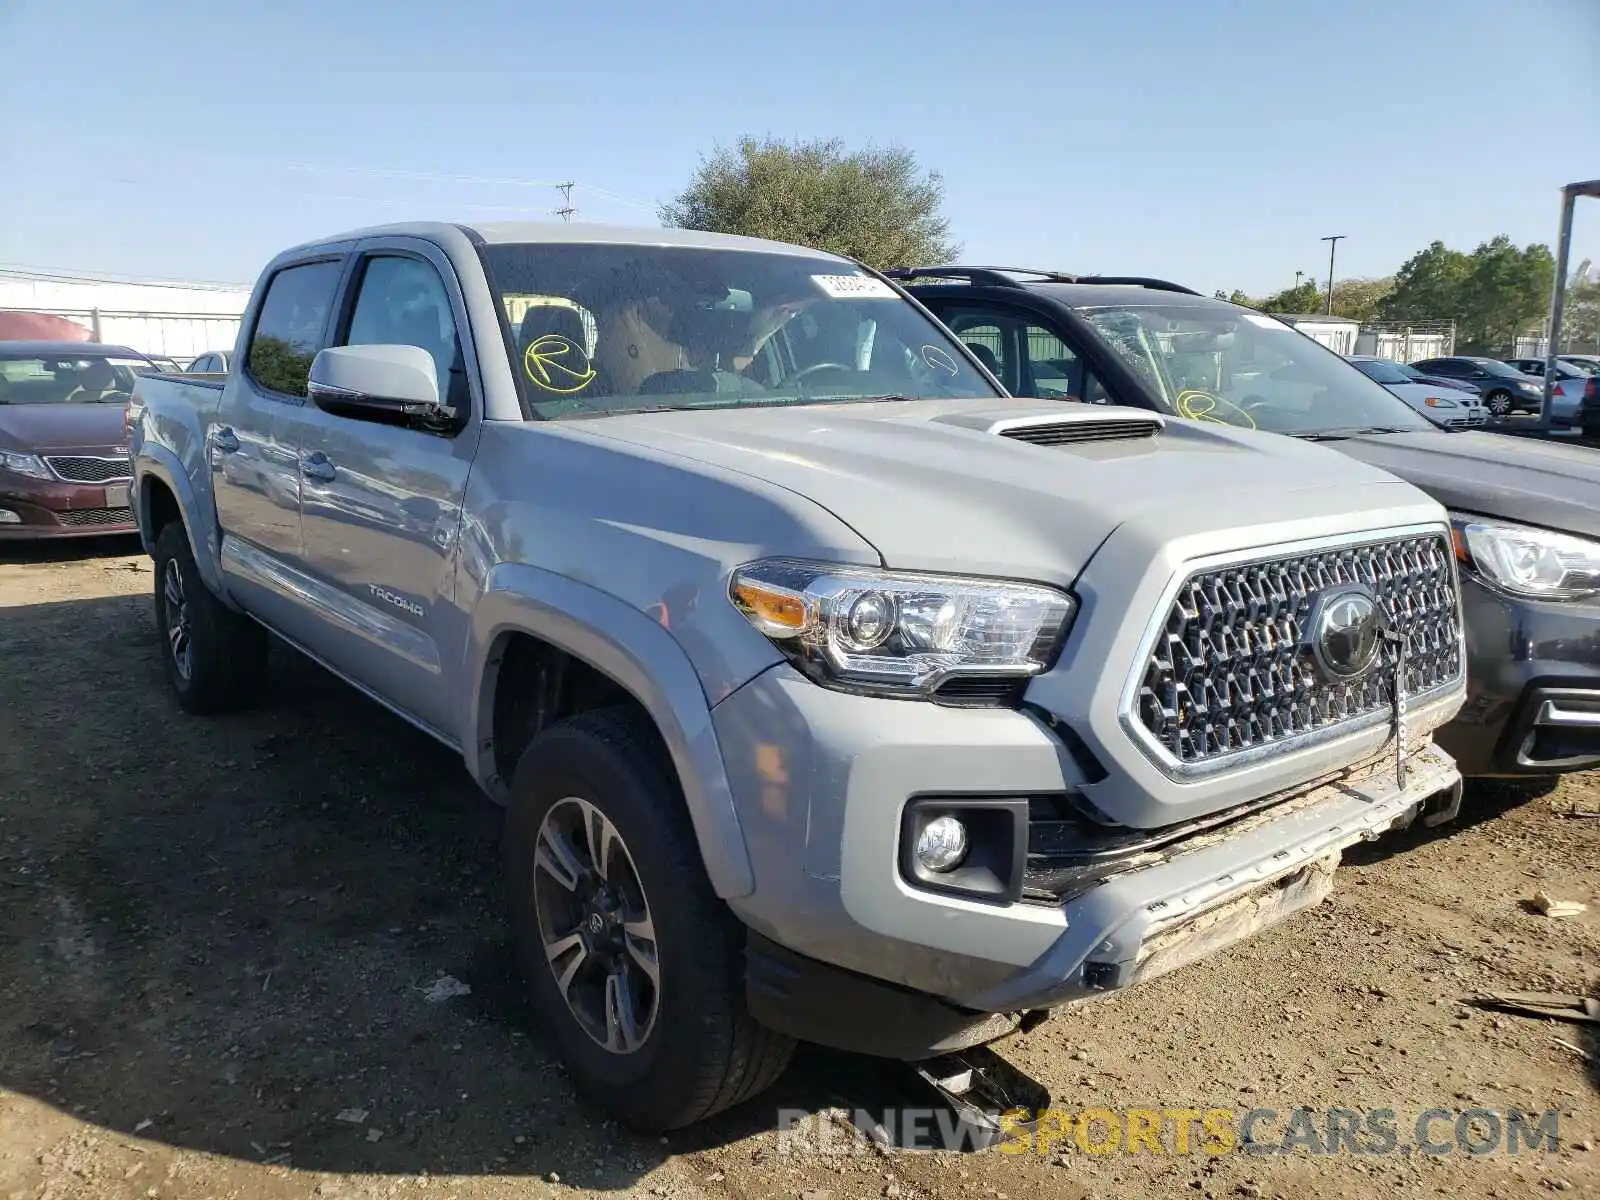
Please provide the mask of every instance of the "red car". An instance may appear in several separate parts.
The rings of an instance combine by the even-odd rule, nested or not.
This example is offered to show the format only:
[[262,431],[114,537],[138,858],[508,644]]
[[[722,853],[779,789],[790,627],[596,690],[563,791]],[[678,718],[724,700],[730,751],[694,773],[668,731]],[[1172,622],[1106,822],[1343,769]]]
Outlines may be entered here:
[[125,416],[137,373],[153,367],[143,355],[122,347],[76,342],[0,342],[0,542],[137,532],[128,494],[131,477]]

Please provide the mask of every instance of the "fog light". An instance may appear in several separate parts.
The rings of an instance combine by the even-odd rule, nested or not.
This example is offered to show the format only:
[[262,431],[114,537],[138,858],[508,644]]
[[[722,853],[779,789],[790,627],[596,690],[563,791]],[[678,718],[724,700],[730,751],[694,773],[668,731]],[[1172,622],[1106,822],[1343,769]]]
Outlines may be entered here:
[[20,525],[22,522],[20,515],[11,510],[0,508],[0,524],[5,524]]
[[950,871],[961,863],[968,851],[968,835],[962,821],[950,816],[941,816],[929,822],[918,835],[914,850],[919,863],[927,869],[936,872]]

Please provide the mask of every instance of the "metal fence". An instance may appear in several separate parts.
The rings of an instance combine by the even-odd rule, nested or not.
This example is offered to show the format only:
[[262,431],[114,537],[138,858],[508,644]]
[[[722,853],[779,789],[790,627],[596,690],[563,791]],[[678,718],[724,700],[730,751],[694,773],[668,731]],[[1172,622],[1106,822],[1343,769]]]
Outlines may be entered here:
[[95,342],[124,346],[148,354],[190,359],[211,350],[232,350],[241,324],[241,316],[214,313],[131,311],[7,306],[0,311],[41,313],[74,321],[89,329]]
[[1455,353],[1456,339],[1455,321],[1433,321],[1398,325],[1372,325],[1362,327],[1356,341],[1356,353],[1402,363],[1415,362],[1424,359],[1450,356]]

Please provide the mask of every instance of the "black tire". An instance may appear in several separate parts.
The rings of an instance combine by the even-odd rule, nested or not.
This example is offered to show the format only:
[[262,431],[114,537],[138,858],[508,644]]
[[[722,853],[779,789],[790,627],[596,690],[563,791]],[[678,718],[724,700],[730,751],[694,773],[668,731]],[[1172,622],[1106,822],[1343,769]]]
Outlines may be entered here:
[[1513,410],[1513,401],[1509,392],[1502,390],[1495,390],[1487,394],[1484,398],[1484,402],[1491,416],[1497,419],[1509,416]]
[[[755,1022],[744,1004],[744,929],[715,894],[704,871],[697,842],[672,767],[649,720],[641,711],[619,708],[586,712],[553,724],[534,737],[515,770],[504,836],[504,863],[519,951],[535,1011],[582,1095],[636,1130],[657,1132],[689,1125],[762,1092],[782,1074],[792,1054],[794,1041]],[[540,896],[544,896],[549,930],[553,875],[535,876],[541,829],[557,807],[570,811],[574,800],[586,801],[610,822],[626,851],[624,864],[636,881],[653,934],[660,989],[646,988],[655,1005],[648,1030],[630,1053],[603,1046],[568,1005],[540,926]],[[629,959],[618,970],[638,970]]]
[[192,714],[214,714],[241,710],[259,698],[267,667],[267,635],[260,625],[223,604],[206,586],[195,563],[184,525],[172,520],[158,533],[154,555],[154,607],[166,671],[181,707]]

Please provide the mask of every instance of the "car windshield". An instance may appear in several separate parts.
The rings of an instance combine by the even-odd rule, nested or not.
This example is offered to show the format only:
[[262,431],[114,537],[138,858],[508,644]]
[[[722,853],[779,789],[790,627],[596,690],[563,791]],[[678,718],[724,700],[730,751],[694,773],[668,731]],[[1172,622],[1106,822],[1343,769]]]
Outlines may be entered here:
[[142,358],[64,355],[0,356],[0,405],[32,405],[74,403],[124,403],[130,398],[136,375],[149,370],[150,364]]
[[1600,375],[1600,359],[1589,360],[1585,359],[1572,358],[1560,360],[1565,364],[1571,366],[1581,374],[1586,375]]
[[990,397],[997,394],[947,333],[882,281],[847,263],[801,254],[699,248],[574,243],[488,245],[480,251],[512,336],[516,378],[531,409],[548,418],[655,410],[857,401],[881,398]]
[[1370,379],[1382,385],[1398,385],[1413,383],[1413,375],[1409,374],[1397,364],[1388,361],[1367,359],[1351,359],[1352,364]]
[[1338,355],[1273,318],[1232,308],[1174,304],[1085,308],[1082,315],[1133,369],[1167,409],[1183,418],[1291,434],[1318,434],[1376,429],[1406,431],[1438,428]]

